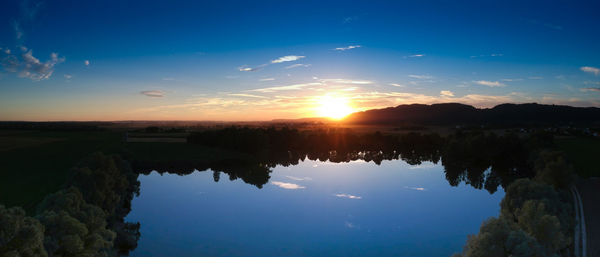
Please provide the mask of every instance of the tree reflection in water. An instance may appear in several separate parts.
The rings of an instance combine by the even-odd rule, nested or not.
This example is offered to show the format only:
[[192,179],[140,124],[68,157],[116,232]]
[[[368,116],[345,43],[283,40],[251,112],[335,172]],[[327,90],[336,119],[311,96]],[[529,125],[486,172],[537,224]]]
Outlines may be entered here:
[[268,183],[272,169],[278,165],[285,166],[295,165],[305,160],[339,163],[361,160],[379,165],[384,161],[401,160],[412,165],[419,165],[424,161],[443,164],[445,176],[451,186],[458,186],[462,181],[478,189],[485,189],[491,193],[495,193],[499,185],[505,188],[515,179],[534,176],[531,157],[535,151],[551,142],[551,137],[541,134],[521,138],[514,134],[498,135],[480,132],[463,133],[459,132],[443,138],[436,134],[420,134],[412,133],[401,135],[384,135],[379,133],[365,134],[356,134],[346,130],[319,131],[309,134],[287,129],[269,129],[230,128],[222,130],[204,132],[190,135],[190,142],[198,144],[249,153],[251,157],[223,160],[216,162],[207,162],[200,160],[192,160],[169,162],[134,162],[134,169],[146,175],[153,171],[173,173],[183,175],[196,171],[213,170],[215,183],[219,181],[221,172],[227,174],[230,180],[240,179],[259,188]]

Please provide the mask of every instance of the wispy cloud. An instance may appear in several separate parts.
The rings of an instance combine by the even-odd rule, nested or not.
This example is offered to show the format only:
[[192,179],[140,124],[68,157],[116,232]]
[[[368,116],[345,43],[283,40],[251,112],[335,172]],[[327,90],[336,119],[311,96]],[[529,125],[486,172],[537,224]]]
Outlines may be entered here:
[[[305,56],[289,55],[287,56],[283,56],[276,59],[272,60],[268,63],[262,64],[258,66],[254,67],[250,67],[247,65],[243,65],[239,67],[238,68],[239,71],[246,72],[251,72],[258,71],[262,69],[271,64],[275,64],[279,63],[295,61],[300,59],[305,58]],[[301,66],[299,66],[294,66],[290,68],[299,67]]]
[[491,87],[502,87],[506,86],[506,85],[498,81],[493,81],[480,80],[476,81],[472,81],[477,84],[486,86]]
[[6,71],[17,73],[19,77],[26,78],[36,81],[45,80],[51,77],[54,71],[54,66],[65,61],[65,57],[59,57],[57,53],[51,53],[49,60],[42,62],[37,58],[33,56],[33,51],[21,45],[20,49],[22,54],[18,55],[12,54],[10,50],[3,52],[6,56],[2,59],[1,63]]
[[434,76],[424,75],[418,75],[410,74],[412,75],[408,75],[408,77],[418,79],[432,79],[433,77]]
[[293,65],[286,66],[285,69],[291,69],[301,67],[309,67],[312,65],[310,64],[291,64]]
[[15,21],[13,21],[12,24],[13,28],[15,31],[15,35],[17,40],[19,40],[23,37],[24,33],[20,26],[19,22]]
[[64,78],[68,80],[72,78],[73,76],[69,74],[64,74]]
[[311,180],[313,179],[309,177],[298,177],[290,176],[286,176],[287,178],[298,181]]
[[586,88],[582,88],[581,91],[586,92],[600,92],[600,87],[590,87]]
[[586,66],[582,67],[579,69],[585,72],[592,73],[597,76],[598,75],[600,74],[600,69],[595,67]]
[[21,13],[21,19],[28,21],[32,21],[43,6],[43,2],[41,1],[21,1],[20,9]]
[[470,56],[470,58],[474,58],[489,57],[501,57],[505,55],[501,53],[491,53],[493,54],[488,54],[474,55]]
[[265,66],[263,65],[264,66],[259,66],[255,68],[253,68],[249,67],[245,65],[243,66],[238,67],[238,70],[244,72],[251,72],[260,70]]
[[362,199],[362,197],[361,196],[357,196],[349,194],[345,194],[341,193],[343,194],[335,194],[335,196],[340,198],[357,199]]
[[276,63],[280,63],[294,61],[304,58],[306,57],[304,56],[289,55],[287,56],[280,57],[276,59],[271,61],[271,63],[275,64]]
[[441,92],[440,90],[440,94],[441,96],[450,97],[454,97],[454,93],[451,91],[446,90],[442,90]]
[[17,41],[21,40],[25,33],[22,28],[22,24],[28,24],[32,23],[37,14],[43,5],[42,1],[20,1],[20,5],[19,7],[20,11],[20,15],[16,20],[12,20],[11,24],[14,30]]
[[315,83],[317,82],[313,83],[295,84],[292,85],[284,86],[269,87],[250,90],[249,91],[253,92],[257,92],[268,93],[280,91],[299,90],[305,87],[319,85],[321,85],[321,83]]
[[437,165],[433,163],[429,162],[427,163],[422,163],[421,165],[415,166],[409,166],[408,169],[413,170],[429,169],[437,167]]
[[358,16],[348,16],[350,17],[345,17],[342,22],[345,24],[351,23],[352,22],[358,19]]
[[273,81],[276,79],[274,78],[263,78],[261,79],[258,80],[262,82],[267,81]]
[[350,46],[342,47],[338,47],[333,50],[340,51],[344,51],[353,49],[358,48],[362,47],[360,46],[362,45],[348,45]]
[[422,54],[412,54],[414,55],[410,55],[407,57],[414,58],[419,57],[423,57],[426,55]]
[[422,187],[410,187],[406,186],[403,188],[419,191],[426,191],[426,189]]
[[366,85],[373,84],[373,81],[365,80],[341,79],[334,78],[332,79],[325,79],[313,78],[318,82],[313,82],[296,84],[279,86],[275,86],[255,89],[247,90],[245,92],[253,92],[270,93],[284,91],[288,91],[299,90],[304,89],[312,91],[322,91],[326,90],[345,91],[355,91],[359,89],[361,85]]
[[359,80],[341,79],[320,79],[318,80],[324,83],[328,83],[345,84],[355,84],[362,85],[373,84],[373,82],[368,80]]
[[243,97],[258,98],[266,98],[268,97],[262,96],[249,94],[237,93],[234,93],[230,94],[227,95],[231,96]]
[[388,85],[392,86],[397,87],[406,87],[404,85],[396,83],[391,83]]
[[289,183],[277,181],[272,181],[271,184],[275,185],[281,188],[286,189],[292,190],[299,189],[303,189],[307,187],[305,187],[297,184],[291,183]]
[[146,91],[141,91],[140,94],[150,97],[162,97],[164,96],[164,92],[159,90],[150,90]]
[[531,76],[529,77],[528,78],[528,79],[533,80],[540,80],[544,78],[540,76]]

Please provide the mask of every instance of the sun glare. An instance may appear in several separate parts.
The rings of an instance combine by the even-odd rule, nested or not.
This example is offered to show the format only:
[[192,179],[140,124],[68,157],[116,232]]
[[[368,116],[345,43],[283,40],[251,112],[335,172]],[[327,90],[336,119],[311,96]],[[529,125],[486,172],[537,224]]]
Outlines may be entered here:
[[350,105],[349,99],[343,97],[328,95],[324,95],[326,96],[319,97],[318,100],[317,114],[322,117],[326,117],[339,120],[343,118],[353,112],[355,111]]

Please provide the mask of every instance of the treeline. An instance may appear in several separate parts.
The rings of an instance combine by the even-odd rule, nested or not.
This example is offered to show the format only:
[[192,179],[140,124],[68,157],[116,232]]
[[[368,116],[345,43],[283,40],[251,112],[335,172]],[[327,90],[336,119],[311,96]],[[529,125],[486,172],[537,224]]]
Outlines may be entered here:
[[285,127],[278,129],[273,127],[267,128],[256,128],[232,126],[227,128],[216,130],[208,130],[200,132],[191,133],[188,139],[189,143],[199,144],[212,147],[218,147],[243,152],[257,154],[257,153],[273,151],[297,151],[312,152],[331,151],[335,150],[340,152],[361,151],[390,151],[394,150],[401,144],[412,144],[417,136],[423,144],[428,139],[428,146],[438,146],[441,142],[441,137],[436,134],[413,134],[406,136],[385,135],[378,132],[372,133],[357,133],[349,129],[339,129],[335,128],[325,129],[320,129],[312,131],[301,131]]
[[[455,187],[463,181],[479,189],[485,189],[492,193],[496,191],[498,186],[506,187],[515,179],[534,176],[533,167],[538,150],[552,145],[552,135],[545,133],[536,133],[524,138],[511,133],[499,135],[482,131],[460,131],[445,137],[435,134],[408,133],[387,135],[376,132],[359,134],[347,129],[335,129],[308,131],[300,131],[293,129],[231,127],[223,129],[191,133],[187,142],[247,153],[254,157],[254,161],[248,160],[242,164],[249,167],[259,165],[270,168],[280,165],[285,166],[298,164],[300,161],[309,160],[328,161],[338,163],[358,160],[371,161],[379,165],[382,161],[400,159],[412,165],[418,165],[425,161],[437,163],[441,160],[448,182]],[[249,179],[246,174],[236,172],[234,177],[241,177],[245,180],[268,182],[268,176],[261,175],[263,180]],[[210,168],[212,164],[199,165]],[[185,170],[193,171],[193,165]],[[269,173],[271,169],[261,169]],[[261,173],[253,172],[254,177]],[[223,172],[228,173],[226,168]]]
[[35,122],[13,121],[7,121],[3,122],[0,122],[0,129],[21,130],[33,130],[56,131],[99,131],[106,130],[102,126],[112,125],[111,123],[105,122]]
[[27,216],[24,210],[18,207],[8,208],[0,205],[0,256],[115,256],[126,254],[135,248],[140,235],[139,230],[140,223],[126,223],[123,218],[129,213],[134,194],[139,194],[139,182],[137,178],[137,173],[133,172],[129,163],[116,156],[108,156],[97,152],[85,160],[73,169],[73,175],[62,190],[48,196],[38,205],[36,213],[33,217]]
[[498,218],[491,218],[483,223],[478,234],[469,237],[462,253],[453,255],[457,257],[521,256],[528,257],[563,256],[572,256],[573,244],[573,229],[575,225],[572,199],[567,189],[573,181],[573,170],[566,160],[563,153],[554,151],[542,151],[535,163],[535,175],[532,179],[526,178],[518,179],[507,187],[506,194],[501,203],[501,212]]
[[478,189],[485,189],[491,193],[495,192],[499,185],[506,189],[508,185],[518,178],[526,178],[535,176],[534,163],[541,149],[550,147],[553,143],[553,135],[546,133],[537,133],[522,137],[512,133],[508,133],[501,135],[479,131],[464,132],[459,131],[454,134],[448,136],[443,147],[441,158],[447,181],[453,186],[458,186],[462,181]]
[[185,160],[161,162],[137,161],[133,163],[134,170],[147,175],[154,171],[162,174],[166,173],[182,175],[187,175],[197,171],[201,171],[212,170],[214,174],[214,181],[217,182],[221,179],[221,173],[227,174],[230,180],[242,179],[246,183],[261,188],[269,182],[271,170],[267,164],[261,163],[254,160],[228,159],[216,162],[208,162],[201,160]]

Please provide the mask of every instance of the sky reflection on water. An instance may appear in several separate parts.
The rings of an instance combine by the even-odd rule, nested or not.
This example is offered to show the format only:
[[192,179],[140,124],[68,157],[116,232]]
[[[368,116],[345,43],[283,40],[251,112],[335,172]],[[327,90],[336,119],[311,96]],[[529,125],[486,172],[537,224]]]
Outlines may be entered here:
[[269,183],[259,189],[240,180],[230,181],[224,173],[216,184],[211,171],[197,172],[185,176],[153,173],[141,177],[141,195],[132,201],[132,210],[126,220],[141,223],[141,239],[132,256],[391,256],[448,256],[461,250],[467,235],[476,233],[482,221],[489,217],[498,215],[500,201],[505,194],[501,188],[493,195],[464,184],[452,188],[445,179],[442,166],[427,162],[417,166],[411,166],[402,161],[383,162],[380,166],[365,162],[337,163],[306,161],[295,166],[274,168]]

